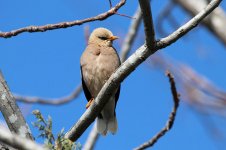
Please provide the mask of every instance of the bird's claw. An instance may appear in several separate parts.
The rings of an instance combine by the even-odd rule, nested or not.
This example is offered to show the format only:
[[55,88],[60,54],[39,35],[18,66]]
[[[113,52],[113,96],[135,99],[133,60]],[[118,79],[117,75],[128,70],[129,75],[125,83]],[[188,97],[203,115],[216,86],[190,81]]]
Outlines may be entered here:
[[86,108],[87,110],[92,103],[94,99],[95,98],[91,98],[87,104],[86,103]]

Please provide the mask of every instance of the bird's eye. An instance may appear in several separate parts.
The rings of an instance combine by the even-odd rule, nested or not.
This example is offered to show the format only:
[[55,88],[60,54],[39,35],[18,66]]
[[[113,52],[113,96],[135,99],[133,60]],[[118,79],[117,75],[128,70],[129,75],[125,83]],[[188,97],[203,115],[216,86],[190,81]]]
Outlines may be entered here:
[[100,38],[102,40],[107,40],[109,38],[100,36],[97,38]]

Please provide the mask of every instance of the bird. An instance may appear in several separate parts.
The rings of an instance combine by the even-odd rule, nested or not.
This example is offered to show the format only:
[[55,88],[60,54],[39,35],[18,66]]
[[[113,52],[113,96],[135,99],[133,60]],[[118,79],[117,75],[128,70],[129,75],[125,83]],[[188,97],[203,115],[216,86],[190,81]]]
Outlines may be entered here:
[[[116,70],[121,64],[120,59],[115,48],[113,46],[113,41],[119,38],[113,35],[111,31],[105,28],[101,27],[93,30],[89,37],[87,46],[82,55],[80,59],[80,64],[82,83],[84,93],[86,98],[88,102],[86,106],[87,110],[97,96],[99,92],[103,86],[109,78]],[[96,125],[98,133],[104,136],[109,132],[113,134],[117,133],[118,126],[115,109],[116,109],[116,105],[119,98],[120,92],[120,84],[117,88],[112,91],[113,95],[109,98],[107,103],[101,111],[101,112],[97,117],[97,121]]]

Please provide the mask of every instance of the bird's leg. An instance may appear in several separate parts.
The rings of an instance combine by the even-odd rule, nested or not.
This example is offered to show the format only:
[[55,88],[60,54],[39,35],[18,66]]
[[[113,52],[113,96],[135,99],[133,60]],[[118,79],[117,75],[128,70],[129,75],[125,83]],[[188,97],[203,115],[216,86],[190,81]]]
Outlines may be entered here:
[[91,105],[94,100],[94,98],[91,98],[87,104],[86,105],[86,109],[88,109],[90,105]]

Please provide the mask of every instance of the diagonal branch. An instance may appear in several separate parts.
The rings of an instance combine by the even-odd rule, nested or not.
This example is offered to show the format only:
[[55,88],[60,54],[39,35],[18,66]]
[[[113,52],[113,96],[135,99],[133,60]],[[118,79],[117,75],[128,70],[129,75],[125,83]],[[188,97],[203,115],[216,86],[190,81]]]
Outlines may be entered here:
[[175,120],[176,115],[179,104],[179,96],[177,92],[175,83],[174,79],[172,75],[168,70],[166,73],[167,77],[168,76],[171,87],[171,92],[173,97],[174,105],[166,124],[164,128],[159,132],[151,139],[143,144],[136,148],[134,149],[137,150],[142,150],[149,147],[153,146],[159,139],[165,135],[165,133],[171,129]]
[[36,103],[48,105],[59,105],[71,102],[73,100],[77,97],[78,97],[82,90],[82,86],[81,84],[77,87],[76,87],[74,91],[69,95],[64,97],[52,99],[46,99],[38,97],[34,97],[24,96],[16,95],[16,94],[14,95],[15,99],[19,102],[30,103]]
[[63,22],[55,24],[49,24],[41,26],[30,26],[26,27],[11,31],[7,32],[0,32],[0,37],[7,38],[9,38],[25,32],[44,32],[50,30],[58,29],[62,28],[66,28],[71,27],[77,25],[81,25],[88,22],[97,21],[97,20],[101,21],[115,14],[119,9],[120,8],[126,3],[126,0],[121,0],[119,3],[106,12],[90,18],[88,18],[81,20],[77,20],[70,22]]
[[208,6],[192,19],[184,25],[167,37],[160,40],[156,43],[155,48],[154,45],[150,51],[146,45],[146,43],[142,46],[132,55],[117,69],[115,73],[113,73],[109,79],[102,88],[97,97],[90,107],[85,112],[80,118],[76,124],[66,133],[65,137],[73,141],[76,141],[88,127],[95,119],[98,114],[100,113],[104,106],[108,101],[108,98],[112,93],[117,86],[131,73],[143,62],[151,55],[156,52],[156,51],[165,47],[175,42],[181,37],[191,30],[192,29],[197,26],[198,23],[210,13],[219,5],[222,0],[212,0]]
[[[225,27],[226,21],[226,14],[222,7],[217,7],[214,12],[203,21],[203,23],[207,29],[215,35],[224,45],[225,47],[226,45],[226,25]],[[206,0],[173,0],[174,2],[179,4],[180,5],[189,13],[193,16],[197,14],[202,8],[206,6],[208,1]]]
[[18,106],[16,103],[15,99],[10,92],[5,80],[1,72],[0,73],[0,109],[4,117],[9,128],[11,132],[18,134],[22,137],[27,138],[33,140],[33,137],[29,128]]

